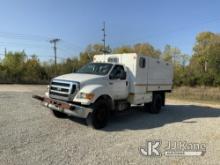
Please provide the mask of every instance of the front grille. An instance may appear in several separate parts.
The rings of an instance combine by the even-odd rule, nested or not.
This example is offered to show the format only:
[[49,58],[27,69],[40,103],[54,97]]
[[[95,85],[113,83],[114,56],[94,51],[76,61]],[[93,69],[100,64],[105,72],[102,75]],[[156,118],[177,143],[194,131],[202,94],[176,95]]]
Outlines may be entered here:
[[68,92],[70,90],[68,89],[56,87],[53,87],[53,85],[50,89],[55,91]]
[[61,86],[68,87],[71,85],[67,83],[54,82],[52,82],[52,86],[53,85]]
[[64,97],[68,97],[70,95],[66,94],[58,93],[54,92],[50,92],[50,95],[55,95]]
[[55,99],[67,101],[72,101],[72,100],[74,97],[76,93],[79,86],[77,82],[67,81],[57,80],[53,80],[51,83],[50,88],[50,92],[49,90],[50,97]]

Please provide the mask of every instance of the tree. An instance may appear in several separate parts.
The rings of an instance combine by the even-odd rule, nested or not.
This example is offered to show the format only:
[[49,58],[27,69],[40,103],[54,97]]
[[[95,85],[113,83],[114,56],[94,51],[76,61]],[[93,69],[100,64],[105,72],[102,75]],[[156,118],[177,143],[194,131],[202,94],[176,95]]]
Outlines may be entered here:
[[163,52],[162,57],[165,61],[172,62],[173,56],[173,54],[171,50],[172,50],[171,46],[170,45],[166,45]]
[[166,45],[163,52],[162,58],[166,61],[170,62],[176,65],[177,64],[181,64],[181,58],[182,54],[180,49],[175,47],[173,47],[170,45]]
[[38,80],[42,80],[46,78],[46,73],[43,67],[41,67],[40,62],[36,55],[32,55],[32,57],[25,62],[23,69],[24,69],[23,74],[22,81],[25,82],[32,83],[36,83],[40,81]]
[[[180,86],[181,85],[188,85],[192,86],[199,85],[220,85],[220,35],[215,33],[207,32],[201,32],[196,37],[196,42],[193,48],[193,54],[191,58],[187,55],[181,52],[181,50],[177,48],[170,45],[166,45],[162,53],[158,49],[154,48],[151,44],[147,43],[139,43],[131,46],[127,45],[115,48],[112,51],[110,47],[107,48],[109,52],[118,53],[136,53],[147,56],[158,58],[162,58],[166,61],[170,62],[174,64],[174,85]],[[80,68],[82,66],[92,61],[94,54],[103,54],[103,49],[104,49],[102,44],[90,44],[77,56],[64,60],[57,64],[57,68],[56,70],[53,61],[41,63],[35,54],[29,59],[23,50],[23,52],[11,52],[7,53],[5,57],[0,61],[0,83],[24,83],[22,82],[31,83],[39,83],[48,81],[55,76],[73,72]]]
[[[93,59],[93,56],[99,54],[103,54],[104,46],[101,44],[91,44],[87,46],[85,50],[86,51],[81,52],[80,55],[79,60],[79,64],[78,66],[80,67],[88,63],[89,61],[90,63]],[[110,47],[106,48],[109,50],[107,51],[111,51]]]
[[193,49],[194,51],[192,58],[190,62],[190,66],[195,73],[199,78],[200,85],[220,85],[220,75],[219,71],[220,67],[220,35],[209,32],[203,32],[199,34],[198,34],[196,38],[196,43]]
[[73,59],[69,58],[68,59],[64,61],[61,67],[63,68],[62,72],[63,74],[68,73],[70,73],[76,71],[78,68],[79,70],[79,62],[77,58],[71,58]]
[[143,55],[152,57],[156,58],[160,58],[161,53],[160,50],[156,50],[153,46],[148,43],[137,43],[139,44],[135,44],[133,48],[135,53]]
[[135,53],[140,54],[145,56],[156,57],[154,58],[159,58],[161,54],[161,52],[153,47],[153,46],[148,43],[138,43],[133,46],[129,46],[127,45],[116,48],[113,51],[113,53]]
[[135,52],[133,48],[131,46],[125,45],[126,46],[122,46],[114,49],[113,52],[114,53],[118,54],[127,53],[134,53]]
[[2,63],[5,68],[6,68],[8,76],[9,79],[15,82],[19,82],[20,81],[22,76],[24,72],[23,73],[24,69],[24,64],[26,60],[26,56],[25,52],[16,52],[14,53],[10,52],[6,54],[5,58],[4,58]]

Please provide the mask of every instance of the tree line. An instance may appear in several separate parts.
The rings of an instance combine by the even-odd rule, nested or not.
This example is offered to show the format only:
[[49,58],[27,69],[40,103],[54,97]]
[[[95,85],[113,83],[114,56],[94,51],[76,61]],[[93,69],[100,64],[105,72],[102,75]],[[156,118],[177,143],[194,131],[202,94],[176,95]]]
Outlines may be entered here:
[[[173,64],[174,68],[174,85],[177,86],[185,85],[186,86],[220,86],[220,35],[215,33],[209,32],[202,32],[197,35],[195,44],[193,47],[193,51],[192,55],[185,54],[178,48],[168,45],[162,50],[157,49],[148,43],[140,43],[132,45],[126,45],[122,46],[112,49],[109,47],[107,47],[109,53],[136,53],[157,58],[161,58]],[[33,55],[29,58],[24,51],[20,52],[8,52],[0,61],[0,83],[47,83],[55,76],[73,72],[89,62],[90,62],[95,54],[102,54],[104,48],[102,44],[91,44],[86,47],[77,57],[68,58],[55,66],[53,61],[47,62],[41,62],[37,56],[38,55]]]

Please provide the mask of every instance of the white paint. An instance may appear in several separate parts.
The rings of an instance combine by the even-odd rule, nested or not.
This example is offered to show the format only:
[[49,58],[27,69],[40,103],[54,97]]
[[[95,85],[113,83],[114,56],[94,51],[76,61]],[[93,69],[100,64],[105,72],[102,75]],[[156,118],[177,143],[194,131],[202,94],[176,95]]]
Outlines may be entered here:
[[[101,62],[109,63],[110,60],[113,66],[107,75],[100,76],[100,75],[73,73],[60,76],[55,78],[55,80],[66,81],[75,81],[80,83],[80,89],[77,93],[73,100],[73,101],[80,102],[83,104],[88,105],[96,101],[97,98],[103,95],[107,95],[113,99],[111,100],[119,100],[124,99],[128,100],[132,104],[140,104],[152,101],[152,92],[155,91],[172,90],[173,70],[172,65],[160,59],[157,59],[145,56],[138,55],[135,53],[128,53],[126,54],[97,55],[94,56],[94,62]],[[109,76],[115,65],[122,65],[127,73],[127,77],[126,80],[117,79],[115,80],[110,80]],[[80,92],[87,93],[92,93],[96,96],[91,100],[84,99],[77,97]],[[143,68],[139,67],[139,62],[140,58],[145,59],[145,67]]]

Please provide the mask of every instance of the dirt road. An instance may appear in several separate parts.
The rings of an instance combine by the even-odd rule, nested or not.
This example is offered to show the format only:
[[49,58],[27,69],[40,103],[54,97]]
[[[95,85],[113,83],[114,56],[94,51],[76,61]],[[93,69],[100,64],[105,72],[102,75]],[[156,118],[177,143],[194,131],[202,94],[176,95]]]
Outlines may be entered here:
[[[55,164],[59,165],[66,164],[70,164],[74,165],[79,164],[218,164],[220,160],[220,106],[216,106],[202,105],[185,102],[169,100],[167,106],[163,108],[160,114],[154,115],[135,109],[131,112],[121,115],[111,117],[109,124],[104,130],[95,130],[85,125],[83,120],[71,117],[64,119],[57,119],[45,108],[40,105],[37,101],[31,98],[32,94],[43,94],[47,87],[45,86],[0,85],[0,165],[17,164],[21,165],[26,164]],[[205,152],[204,156],[165,156],[164,151],[169,141],[174,142],[205,144]],[[140,153],[140,147],[145,147],[148,140],[159,140],[163,143],[159,147],[159,151],[163,156],[145,156]]]

